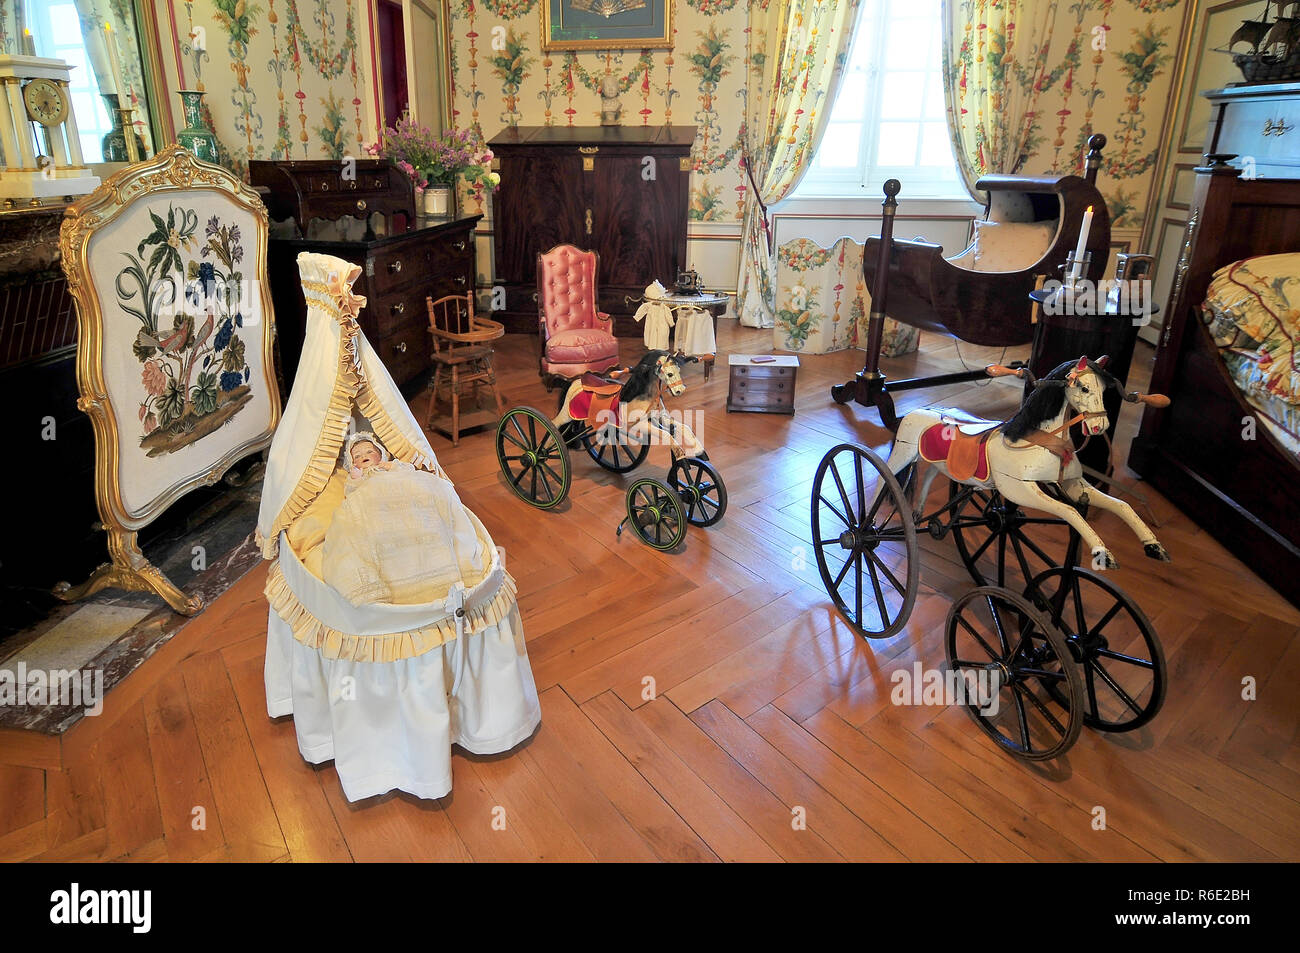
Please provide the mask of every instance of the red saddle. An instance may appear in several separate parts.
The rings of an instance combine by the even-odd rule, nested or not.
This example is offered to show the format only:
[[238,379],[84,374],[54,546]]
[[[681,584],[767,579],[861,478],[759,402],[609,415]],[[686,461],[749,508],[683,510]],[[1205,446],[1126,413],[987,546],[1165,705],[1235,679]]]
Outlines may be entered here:
[[569,416],[577,421],[586,422],[594,428],[606,423],[619,424],[619,409],[621,384],[587,372],[582,379],[582,388],[571,400],[568,407]]
[[[953,480],[961,482],[974,478],[981,481],[987,480],[989,473],[987,454],[987,441],[996,430],[996,422],[987,422],[994,425],[978,433],[965,433],[956,423],[937,423],[922,432],[918,447],[921,457],[928,462],[946,461],[948,471]],[[978,422],[974,418],[969,423]]]

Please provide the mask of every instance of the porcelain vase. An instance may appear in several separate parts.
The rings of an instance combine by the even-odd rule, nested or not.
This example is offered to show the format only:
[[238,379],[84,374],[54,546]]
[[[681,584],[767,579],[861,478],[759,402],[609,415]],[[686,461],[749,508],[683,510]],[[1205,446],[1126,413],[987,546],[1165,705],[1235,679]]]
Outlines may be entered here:
[[182,100],[185,128],[177,132],[176,137],[177,142],[201,160],[213,163],[218,162],[218,151],[216,135],[204,122],[202,111],[202,102],[205,92],[190,90],[180,90],[179,94]]

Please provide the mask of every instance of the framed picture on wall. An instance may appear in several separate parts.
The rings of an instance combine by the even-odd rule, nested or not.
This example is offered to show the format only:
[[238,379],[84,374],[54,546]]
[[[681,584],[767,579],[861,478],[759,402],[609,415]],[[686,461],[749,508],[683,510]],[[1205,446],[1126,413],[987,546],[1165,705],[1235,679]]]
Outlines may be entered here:
[[597,50],[620,49],[671,49],[673,45],[671,20],[674,0],[543,0],[541,6],[543,51]]

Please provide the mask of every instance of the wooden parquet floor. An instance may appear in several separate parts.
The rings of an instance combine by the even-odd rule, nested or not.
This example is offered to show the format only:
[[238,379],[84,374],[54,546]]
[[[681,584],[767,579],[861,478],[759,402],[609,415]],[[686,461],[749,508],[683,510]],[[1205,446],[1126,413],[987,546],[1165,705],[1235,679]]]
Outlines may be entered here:
[[[1169,698],[1156,721],[1132,735],[1084,734],[1060,762],[1035,768],[999,753],[960,709],[890,705],[890,671],[943,664],[942,626],[949,604],[971,587],[951,542],[924,536],[920,594],[909,625],[892,639],[868,643],[854,636],[830,607],[808,550],[809,493],[818,460],[833,444],[852,440],[886,451],[889,437],[866,409],[833,406],[827,390],[858,368],[860,351],[802,358],[795,417],[725,413],[726,356],[708,384],[692,369],[681,405],[704,412],[701,436],[730,489],[730,510],[719,526],[690,530],[683,552],[666,556],[613,531],[623,512],[623,481],[575,453],[572,499],[557,512],[538,512],[512,497],[499,475],[490,433],[433,443],[464,500],[488,525],[518,581],[529,651],[543,706],[543,726],[532,740],[506,756],[454,758],[454,791],[437,803],[394,794],[348,805],[331,765],[314,768],[300,759],[291,720],[266,717],[262,678],[266,614],[262,568],[245,577],[112,693],[100,718],[87,718],[60,741],[15,733],[0,735],[0,860],[330,860],[1300,860],[1299,614],[1162,498],[1150,495],[1173,566],[1143,560],[1138,543],[1108,516],[1096,520],[1123,566],[1112,578],[1137,598],[1162,635],[1171,675]],[[535,341],[510,335],[496,357],[508,403],[554,408],[535,375]],[[1017,405],[1014,385],[997,382],[910,392],[899,409],[940,401],[1003,417]],[[927,335],[920,356],[886,362],[893,377],[942,371],[1003,356]],[[720,346],[732,352],[770,350],[770,334],[723,321]],[[663,476],[669,453],[657,447],[639,473]],[[1153,354],[1144,348],[1132,384],[1144,383]],[[1258,682],[1257,701],[1241,699],[1246,676]],[[505,808],[506,829],[493,829],[494,808]],[[1106,808],[1105,830],[1094,829],[1096,807]],[[642,697],[647,676],[658,691],[653,702]],[[640,353],[639,342],[624,342],[627,359]]]

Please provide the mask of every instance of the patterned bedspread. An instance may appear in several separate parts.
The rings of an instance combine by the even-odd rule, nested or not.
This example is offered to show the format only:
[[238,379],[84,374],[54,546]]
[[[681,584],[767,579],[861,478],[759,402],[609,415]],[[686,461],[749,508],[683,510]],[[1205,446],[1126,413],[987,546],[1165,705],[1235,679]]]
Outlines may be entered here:
[[1300,337],[1300,253],[1256,257],[1235,262],[1218,270],[1211,281],[1201,315],[1218,346],[1228,374],[1265,425],[1290,452],[1300,457],[1300,355],[1297,351],[1297,341]]

